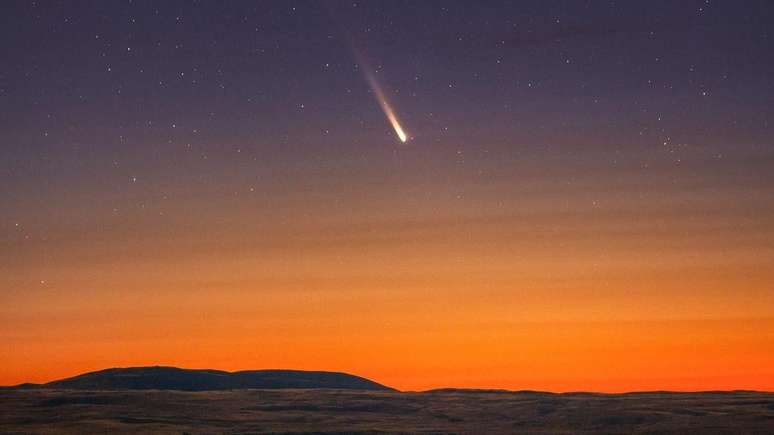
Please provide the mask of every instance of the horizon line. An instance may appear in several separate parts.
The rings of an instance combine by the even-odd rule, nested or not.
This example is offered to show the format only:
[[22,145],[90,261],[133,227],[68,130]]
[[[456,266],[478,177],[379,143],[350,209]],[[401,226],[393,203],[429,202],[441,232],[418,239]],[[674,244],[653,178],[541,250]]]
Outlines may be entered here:
[[[672,390],[667,389],[610,391],[578,390],[556,391],[532,389],[514,389],[491,387],[466,387],[444,386],[421,390],[403,390],[390,386],[358,374],[336,370],[297,369],[293,368],[262,368],[235,370],[229,370],[214,368],[195,368],[155,364],[157,365],[129,366],[115,366],[81,372],[73,375],[37,383],[33,382],[24,382],[13,385],[0,385],[0,389],[21,389],[25,386],[45,387],[47,384],[88,374],[117,369],[131,369],[164,368],[192,371],[215,371],[233,374],[234,373],[254,371],[285,371],[308,372],[337,373],[358,377],[382,385],[399,393],[425,393],[446,390],[469,392],[494,393],[527,393],[564,395],[583,394],[606,395],[643,394],[700,394],[723,393],[753,393],[774,394],[774,390],[737,388],[739,389],[728,389],[684,390],[680,389]],[[184,391],[186,390],[158,389],[158,391]],[[67,390],[67,388],[53,388],[51,389]],[[115,389],[115,391],[128,390],[132,389]],[[260,390],[260,388],[244,388],[249,389]],[[311,388],[317,390],[326,388]],[[113,391],[109,388],[103,391]],[[139,389],[135,391],[143,391]]]

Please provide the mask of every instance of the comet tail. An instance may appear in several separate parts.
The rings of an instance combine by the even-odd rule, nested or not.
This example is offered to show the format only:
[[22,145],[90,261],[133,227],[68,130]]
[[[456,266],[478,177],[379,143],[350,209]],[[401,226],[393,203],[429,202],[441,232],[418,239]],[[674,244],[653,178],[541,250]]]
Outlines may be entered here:
[[367,65],[361,62],[361,66],[364,70],[366,79],[370,87],[374,93],[383,111],[399,139],[404,143],[406,142],[408,138],[399,121],[393,109],[390,105],[384,93],[373,72],[369,69]]

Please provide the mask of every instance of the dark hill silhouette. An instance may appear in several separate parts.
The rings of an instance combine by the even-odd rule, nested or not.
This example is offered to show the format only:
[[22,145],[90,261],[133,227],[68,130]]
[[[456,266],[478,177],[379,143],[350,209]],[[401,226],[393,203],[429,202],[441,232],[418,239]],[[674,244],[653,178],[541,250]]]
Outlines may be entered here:
[[394,391],[393,389],[364,378],[344,373],[336,372],[289,370],[262,370],[230,372],[206,369],[185,369],[173,367],[152,366],[148,367],[112,368],[83,374],[73,377],[37,385],[24,384],[19,388],[46,388],[88,390],[172,390],[201,391],[239,389],[338,389]]

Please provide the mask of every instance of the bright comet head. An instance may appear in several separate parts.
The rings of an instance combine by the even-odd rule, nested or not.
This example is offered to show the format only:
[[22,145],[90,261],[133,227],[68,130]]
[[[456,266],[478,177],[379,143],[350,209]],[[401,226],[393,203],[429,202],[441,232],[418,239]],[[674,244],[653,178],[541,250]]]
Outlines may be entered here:
[[407,142],[408,138],[406,134],[396,118],[394,116],[390,118],[390,122],[395,132],[398,137],[403,143]]

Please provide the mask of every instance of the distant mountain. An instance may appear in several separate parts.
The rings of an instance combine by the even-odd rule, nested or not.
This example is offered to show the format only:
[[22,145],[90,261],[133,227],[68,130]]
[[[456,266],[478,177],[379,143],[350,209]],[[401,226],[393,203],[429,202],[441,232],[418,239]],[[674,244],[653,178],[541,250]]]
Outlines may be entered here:
[[73,377],[42,384],[22,384],[16,388],[46,388],[88,390],[172,390],[199,391],[239,389],[337,389],[394,391],[393,389],[364,378],[344,373],[336,372],[289,370],[262,370],[230,372],[206,369],[185,369],[173,367],[154,366],[148,367],[112,368],[83,374]]

